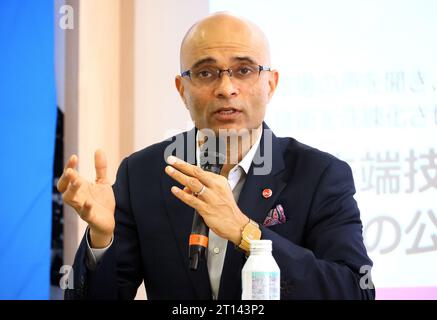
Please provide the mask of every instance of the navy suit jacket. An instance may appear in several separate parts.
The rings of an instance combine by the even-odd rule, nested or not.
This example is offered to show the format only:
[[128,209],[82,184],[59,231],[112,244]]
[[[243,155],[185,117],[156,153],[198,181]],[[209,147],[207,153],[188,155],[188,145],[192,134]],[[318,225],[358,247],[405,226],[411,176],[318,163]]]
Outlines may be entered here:
[[[261,225],[262,238],[272,240],[274,257],[281,270],[281,299],[374,299],[374,290],[360,287],[360,267],[373,265],[364,248],[359,210],[353,197],[355,190],[351,170],[347,164],[331,155],[305,145],[291,138],[278,138],[272,134],[272,162],[271,173],[267,175],[253,175],[254,164],[252,164],[238,201],[239,208],[252,219]],[[148,299],[211,299],[211,291],[206,262],[201,263],[197,271],[188,270],[188,242],[194,210],[175,197],[170,190],[171,186],[179,185],[164,172],[165,163],[164,150],[177,138],[193,137],[194,129],[166,141],[153,145],[133,154],[121,162],[113,188],[116,200],[116,226],[113,245],[109,248],[93,272],[86,268],[86,242],[84,236],[76,255],[74,265],[74,289],[66,289],[65,299],[134,299],[139,284],[144,280]],[[246,256],[229,241],[220,282],[218,299],[241,299],[241,272]],[[267,213],[278,204],[282,204],[287,222],[269,227],[262,226]],[[264,198],[261,191],[266,188],[272,189],[272,197]],[[193,156],[185,153],[184,160],[195,164]],[[262,135],[259,151],[263,154],[265,133]],[[270,130],[264,123],[264,129]]]

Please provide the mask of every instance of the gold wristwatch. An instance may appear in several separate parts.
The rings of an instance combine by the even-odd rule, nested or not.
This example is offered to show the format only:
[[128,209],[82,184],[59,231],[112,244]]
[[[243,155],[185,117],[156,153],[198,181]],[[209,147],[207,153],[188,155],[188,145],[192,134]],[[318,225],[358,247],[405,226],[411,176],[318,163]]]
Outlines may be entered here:
[[250,241],[253,240],[260,240],[261,236],[261,231],[258,224],[252,220],[250,218],[249,221],[242,229],[241,227],[241,241],[237,248],[239,248],[248,254],[249,254],[250,248]]

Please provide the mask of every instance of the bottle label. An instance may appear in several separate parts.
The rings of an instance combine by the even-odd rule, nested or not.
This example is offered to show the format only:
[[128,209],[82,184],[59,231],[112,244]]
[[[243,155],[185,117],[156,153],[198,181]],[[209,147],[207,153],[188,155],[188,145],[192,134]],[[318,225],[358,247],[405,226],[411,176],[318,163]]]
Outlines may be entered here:
[[252,272],[252,299],[257,300],[279,300],[280,288],[280,281],[278,272]]
[[269,296],[269,300],[280,300],[280,277],[278,272],[271,272],[270,275],[270,285]]

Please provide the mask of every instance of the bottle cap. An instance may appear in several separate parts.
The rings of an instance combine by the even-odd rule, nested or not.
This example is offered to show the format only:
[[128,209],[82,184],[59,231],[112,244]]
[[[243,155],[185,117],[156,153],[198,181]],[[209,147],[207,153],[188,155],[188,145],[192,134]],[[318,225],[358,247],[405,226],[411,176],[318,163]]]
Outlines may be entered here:
[[262,251],[267,252],[271,252],[272,250],[272,241],[270,240],[251,240],[250,243],[250,252],[260,252]]

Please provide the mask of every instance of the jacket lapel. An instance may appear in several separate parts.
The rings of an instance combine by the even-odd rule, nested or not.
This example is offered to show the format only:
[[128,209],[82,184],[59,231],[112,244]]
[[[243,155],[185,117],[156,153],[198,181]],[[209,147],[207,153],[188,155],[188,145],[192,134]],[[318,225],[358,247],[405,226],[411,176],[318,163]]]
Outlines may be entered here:
[[[198,299],[211,299],[211,291],[206,261],[201,261],[197,271],[193,271],[189,269],[189,261],[188,256],[189,248],[188,244],[189,236],[191,231],[194,209],[185,204],[174,196],[170,190],[173,185],[182,186],[172,179],[164,173],[162,181],[162,185],[166,208],[167,213],[174,232],[176,243],[177,241],[183,264],[196,292]],[[195,164],[195,149],[196,145],[195,140],[196,129],[177,135],[173,143],[178,143],[177,150],[184,150],[184,154],[177,153],[173,150],[172,154],[192,164]],[[178,140],[179,138],[179,142],[174,142]],[[182,143],[185,145],[180,145]]]
[[[238,205],[241,210],[253,220],[262,225],[265,218],[268,212],[275,203],[278,196],[286,185],[282,178],[285,172],[284,167],[283,153],[278,140],[264,122],[263,127],[263,135],[257,152],[255,156],[239,198]],[[221,278],[218,298],[228,300],[241,299],[241,270],[246,260],[245,254],[235,248],[233,242],[228,242],[225,260]],[[261,163],[261,156],[264,156],[265,161],[271,161],[271,173],[260,175],[253,174],[256,167],[253,163]],[[267,188],[272,190],[272,195],[267,198],[263,198],[262,191]],[[271,136],[271,148],[267,145],[269,142]],[[271,152],[270,160],[267,154]]]

